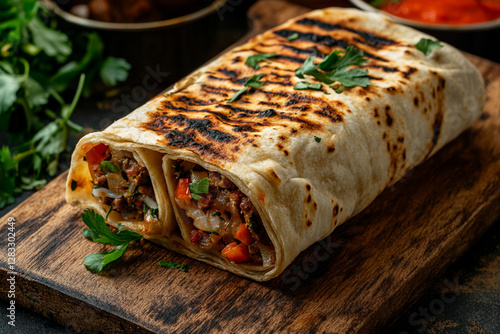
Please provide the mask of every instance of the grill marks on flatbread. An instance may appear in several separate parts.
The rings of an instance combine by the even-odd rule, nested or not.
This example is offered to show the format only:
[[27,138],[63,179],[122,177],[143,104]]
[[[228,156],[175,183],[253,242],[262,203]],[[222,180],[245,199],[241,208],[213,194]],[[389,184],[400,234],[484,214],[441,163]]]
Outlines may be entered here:
[[[300,252],[331,233],[335,228],[367,207],[380,193],[461,133],[479,117],[486,98],[484,83],[479,72],[459,51],[444,43],[442,48],[427,56],[412,46],[429,35],[398,25],[381,15],[349,9],[330,8],[309,13],[254,38],[247,43],[226,53],[175,85],[168,94],[162,94],[101,132],[87,135],[79,143],[74,153],[68,178],[67,201],[85,207],[93,207],[106,214],[91,195],[92,183],[71,191],[70,180],[90,179],[89,170],[83,157],[90,147],[103,143],[140,153],[152,179],[157,180],[156,194],[164,196],[158,203],[169,206],[161,211],[168,213],[164,223],[169,226],[168,235],[152,240],[166,247],[221,268],[258,280],[267,280],[280,274]],[[189,231],[180,225],[182,236],[178,235],[173,217],[177,205],[168,198],[176,193],[173,161],[182,160],[219,173],[230,180],[251,200],[276,251],[276,262],[274,268],[259,268],[242,264],[236,265],[191,246]],[[342,94],[336,94],[328,85],[322,84],[323,91],[292,89],[302,79],[296,78],[295,71],[309,56],[316,56],[316,64],[334,50],[341,50],[350,45],[364,51],[369,61],[362,67],[369,70],[371,86],[346,88]],[[264,73],[262,87],[250,88],[235,101],[229,104],[227,100],[243,87],[247,78]],[[248,57],[260,53],[277,53],[276,57],[260,62],[258,70],[244,64]],[[291,41],[286,38],[296,32],[299,38]],[[306,81],[319,82],[309,76]],[[177,220],[185,219],[175,212]]]
[[[247,147],[258,147],[264,130],[270,128],[287,138],[299,132],[320,133],[328,123],[343,122],[344,115],[352,111],[333,93],[326,95],[327,86],[323,86],[323,91],[302,91],[292,89],[299,80],[295,75],[295,71],[310,56],[316,56],[319,61],[334,50],[346,48],[351,45],[364,51],[369,61],[365,66],[369,71],[371,82],[384,83],[386,76],[398,75],[401,86],[405,85],[416,68],[400,68],[389,64],[384,53],[385,49],[403,53],[407,46],[389,37],[352,27],[354,18],[332,22],[304,16],[255,38],[248,43],[225,54],[216,64],[205,68],[205,72],[198,76],[193,84],[170,95],[165,95],[160,107],[149,115],[149,120],[141,126],[166,138],[164,145],[186,149],[208,159],[234,161],[241,150]],[[404,93],[402,89],[394,87],[382,88],[373,85],[366,87],[356,87],[346,90],[342,94],[371,97],[379,96],[387,92],[397,94]],[[264,74],[265,84],[258,88],[250,88],[235,102],[227,103],[228,99],[241,89],[249,78],[256,74]],[[278,56],[259,62],[260,69],[254,69],[243,64],[250,55],[275,52]],[[398,154],[398,161],[402,159],[404,149],[390,149]],[[298,38],[292,41],[286,39],[293,34],[298,34]]]

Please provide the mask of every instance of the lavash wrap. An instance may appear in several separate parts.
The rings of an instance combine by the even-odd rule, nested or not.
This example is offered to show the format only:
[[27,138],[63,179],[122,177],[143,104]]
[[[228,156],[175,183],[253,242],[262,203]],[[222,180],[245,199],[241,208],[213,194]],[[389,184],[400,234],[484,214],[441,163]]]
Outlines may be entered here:
[[[83,148],[89,142],[117,143],[134,150],[163,155],[163,174],[149,172],[153,178],[162,178],[170,191],[160,199],[172,201],[164,207],[174,208],[172,171],[168,167],[173,159],[184,159],[225,175],[252,201],[276,250],[276,262],[272,268],[261,268],[234,264],[223,257],[204,252],[189,243],[189,235],[178,231],[150,239],[172,249],[172,238],[179,240],[182,246],[177,251],[226,270],[260,281],[276,277],[307,247],[331,234],[334,229],[365,208],[376,196],[461,133],[480,116],[486,96],[483,80],[479,72],[459,51],[445,43],[427,56],[413,46],[422,38],[434,38],[410,28],[399,25],[379,14],[349,9],[330,8],[314,11],[289,21],[224,54],[176,84],[172,90],[158,96],[101,132],[88,135],[77,145],[68,179],[67,201],[81,206],[97,208],[85,193],[70,190],[70,183],[81,171]],[[317,64],[334,49],[344,49],[349,45],[362,49],[369,60],[362,68],[368,69],[372,85],[345,89],[340,95],[323,83],[322,91],[292,89],[300,80],[294,72],[308,56],[318,55]],[[243,85],[248,78],[257,74],[264,74],[265,84],[258,88],[251,88],[235,102],[227,102]],[[274,52],[279,55],[260,63],[257,70],[244,64],[249,55]],[[296,33],[300,36],[293,41],[286,38]]]

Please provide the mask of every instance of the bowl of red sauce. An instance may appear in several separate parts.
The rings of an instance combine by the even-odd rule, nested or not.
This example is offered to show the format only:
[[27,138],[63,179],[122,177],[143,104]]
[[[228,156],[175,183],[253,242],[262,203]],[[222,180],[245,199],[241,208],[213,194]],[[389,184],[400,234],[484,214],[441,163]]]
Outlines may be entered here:
[[390,17],[396,22],[422,29],[457,31],[469,31],[494,29],[500,26],[500,0],[376,0],[370,1],[354,0],[350,0],[354,5],[363,10],[381,12]]

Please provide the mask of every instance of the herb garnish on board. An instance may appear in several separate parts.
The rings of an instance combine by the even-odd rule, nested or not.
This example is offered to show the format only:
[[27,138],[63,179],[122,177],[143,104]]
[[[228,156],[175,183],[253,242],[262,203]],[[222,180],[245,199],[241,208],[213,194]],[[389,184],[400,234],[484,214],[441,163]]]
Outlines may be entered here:
[[106,252],[87,255],[83,263],[87,270],[91,271],[93,273],[99,273],[106,268],[108,264],[120,258],[124,253],[131,242],[139,240],[143,238],[143,236],[130,230],[124,230],[122,225],[120,223],[117,234],[110,231],[103,217],[92,210],[86,209],[82,215],[82,219],[89,228],[82,231],[82,234],[86,237],[96,242],[104,244],[111,244],[117,246],[110,251]]
[[177,269],[184,272],[187,272],[191,265],[179,264],[173,261],[162,261],[158,263],[160,265],[167,268],[172,269]]

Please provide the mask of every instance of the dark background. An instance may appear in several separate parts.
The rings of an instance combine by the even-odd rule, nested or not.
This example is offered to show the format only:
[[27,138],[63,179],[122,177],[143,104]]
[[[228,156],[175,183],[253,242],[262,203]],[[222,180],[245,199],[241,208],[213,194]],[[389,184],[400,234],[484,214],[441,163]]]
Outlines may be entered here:
[[[158,65],[162,71],[169,73],[156,89],[148,90],[145,97],[136,96],[132,101],[140,105],[198,67],[244,36],[249,29],[246,17],[246,11],[255,1],[246,0],[235,6],[232,11],[226,11],[223,16],[215,15],[190,27],[179,28],[173,31],[158,31],[147,34],[117,34],[101,33],[108,48],[113,55],[127,58],[134,67],[128,82],[118,90],[104,95],[82,100],[71,119],[86,127],[88,132],[103,129],[135,108],[124,102],[122,94],[129,94],[147,73],[146,66],[154,69]],[[416,303],[397,319],[387,333],[500,333],[500,250],[498,236],[500,225],[496,224],[464,255],[446,271]],[[468,52],[500,63],[500,54],[497,50],[500,40],[499,29],[489,31],[457,33],[426,31],[439,39]],[[6,319],[0,320],[0,333],[75,333],[72,328],[61,326],[52,321],[26,310],[16,307],[16,326],[13,332]],[[344,0],[332,1],[325,0],[307,1],[296,0],[295,2],[318,8],[330,5],[350,6],[349,2]],[[16,203],[0,211],[2,217],[32,193],[27,192],[16,199]],[[69,154],[61,159],[59,171],[62,172],[69,168]],[[81,135],[72,137],[69,143],[73,146]],[[118,99],[120,108],[112,108],[113,102]],[[0,301],[0,307],[5,310],[8,302]],[[446,303],[443,302],[443,292],[446,292]],[[65,29],[75,29],[68,25]],[[454,292],[449,293],[450,285]]]

